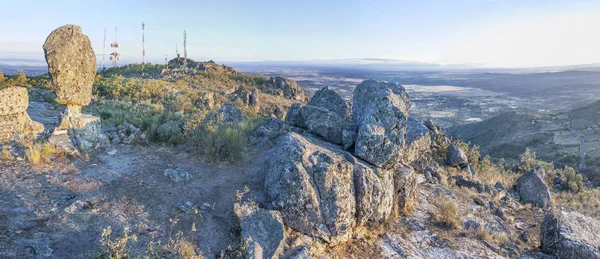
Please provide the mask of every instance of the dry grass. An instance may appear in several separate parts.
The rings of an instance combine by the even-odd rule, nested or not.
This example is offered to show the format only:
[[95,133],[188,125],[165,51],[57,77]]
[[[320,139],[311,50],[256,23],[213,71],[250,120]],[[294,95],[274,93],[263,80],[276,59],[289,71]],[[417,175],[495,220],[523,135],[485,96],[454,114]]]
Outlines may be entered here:
[[506,246],[510,241],[510,240],[507,234],[503,232],[497,232],[491,233],[484,227],[479,227],[477,230],[477,236],[479,236],[483,241],[488,242],[492,242],[492,241],[501,246]]
[[14,158],[11,153],[11,150],[9,146],[3,146],[1,152],[1,157],[2,161],[10,161],[14,160]]
[[458,214],[458,207],[455,201],[446,197],[445,196],[442,200],[437,203],[438,208],[440,209],[437,213],[433,215],[434,218],[437,222],[453,228],[457,228],[459,226],[460,218]]
[[502,246],[506,246],[509,242],[510,241],[506,233],[501,233],[497,232],[492,234],[492,238],[498,245]]
[[600,219],[600,189],[589,189],[578,193],[568,192],[562,192],[554,195],[553,198],[556,204],[577,211],[595,218]]
[[489,242],[491,240],[491,236],[488,230],[483,227],[479,227],[477,230],[477,235],[483,240],[487,242]]
[[60,156],[64,154],[61,151],[57,150],[54,145],[47,143],[34,143],[33,145],[27,148],[26,152],[26,156],[29,162],[35,165],[45,164],[49,164],[52,158],[56,156]]

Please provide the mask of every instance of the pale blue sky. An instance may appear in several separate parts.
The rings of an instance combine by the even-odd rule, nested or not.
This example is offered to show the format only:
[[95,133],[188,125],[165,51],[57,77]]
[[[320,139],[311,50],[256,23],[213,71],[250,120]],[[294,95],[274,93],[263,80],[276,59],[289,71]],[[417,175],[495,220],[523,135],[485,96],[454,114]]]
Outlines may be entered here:
[[125,62],[141,62],[141,21],[146,22],[146,54],[149,61],[163,63],[165,54],[172,58],[175,54],[175,45],[183,54],[182,31],[186,28],[188,35],[188,56],[200,60],[213,59],[220,62],[233,61],[338,59],[355,58],[380,58],[449,63],[474,63],[490,66],[544,66],[595,63],[600,61],[600,1],[494,1],[488,0],[456,1],[445,0],[431,1],[340,1],[336,0],[272,1],[81,1],[56,0],[50,1],[0,0],[0,20],[3,30],[0,39],[0,57],[43,59],[42,44],[53,29],[71,23],[80,25],[91,40],[97,55],[102,55],[103,31],[107,29],[107,46],[113,41],[115,24],[119,29],[120,51]]

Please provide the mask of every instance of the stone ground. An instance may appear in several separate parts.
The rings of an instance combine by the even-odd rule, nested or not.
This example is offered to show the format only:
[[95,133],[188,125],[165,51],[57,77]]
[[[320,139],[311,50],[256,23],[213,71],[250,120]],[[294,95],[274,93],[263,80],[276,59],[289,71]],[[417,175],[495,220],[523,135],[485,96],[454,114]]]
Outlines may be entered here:
[[[264,175],[262,167],[271,156],[270,150],[250,148],[244,160],[234,164],[205,163],[197,156],[179,147],[119,145],[112,148],[96,150],[90,156],[90,161],[57,157],[50,165],[32,166],[25,161],[0,162],[0,258],[93,258],[98,256],[102,248],[100,244],[103,229],[111,227],[114,237],[122,235],[124,227],[128,227],[140,240],[130,243],[132,256],[143,255],[149,243],[164,242],[175,238],[178,232],[193,243],[206,258],[214,258],[223,251],[239,244],[239,229],[234,218],[233,207],[237,190],[242,191],[247,186],[250,192],[244,196],[261,203],[266,199],[263,189]],[[539,245],[539,228],[541,212],[518,206],[505,212],[512,220],[504,222],[473,202],[473,191],[424,183],[419,190],[419,199],[412,214],[378,229],[367,229],[345,245],[321,249],[314,254],[315,258],[412,258],[517,257],[527,251],[536,250]],[[462,227],[452,230],[434,223],[431,216],[438,210],[434,204],[442,196],[452,197],[458,204],[463,219],[472,218],[488,229],[503,229],[513,241],[502,247],[479,238],[475,232]],[[44,122],[47,129],[53,127],[59,113],[49,104],[33,99],[29,111],[33,120]],[[176,183],[163,174],[166,168],[178,168],[189,172],[189,179]],[[199,206],[198,212],[192,209],[186,213],[177,209],[178,205],[187,201]],[[530,231],[531,241],[524,243],[518,240],[524,230]]]
[[[87,258],[96,256],[101,249],[100,242],[103,229],[110,226],[113,231],[113,237],[121,235],[124,227],[129,227],[133,234],[138,234],[139,241],[131,244],[135,251],[142,253],[150,241],[164,243],[181,231],[184,237],[197,245],[202,254],[210,258],[231,246],[238,244],[233,208],[237,190],[241,191],[247,186],[251,192],[243,196],[260,202],[264,200],[263,187],[264,178],[261,167],[269,156],[264,150],[251,150],[243,161],[235,164],[218,164],[202,162],[198,156],[177,147],[115,145],[116,154],[112,148],[93,151],[90,161],[57,157],[50,165],[32,166],[26,161],[0,162],[0,255],[17,258]],[[43,122],[48,130],[57,124],[58,112],[51,104],[33,100],[30,105],[29,111],[33,120]],[[189,179],[176,183],[163,174],[166,168],[178,168],[189,172]],[[177,209],[178,205],[186,201],[201,207],[198,211],[193,209],[185,213]],[[78,204],[85,204],[82,208],[72,209]],[[191,232],[193,224],[198,231]]]
[[[105,152],[93,157],[89,162],[59,158],[49,166],[32,167],[25,162],[2,162],[0,170],[0,199],[5,231],[1,233],[0,240],[20,258],[33,257],[82,258],[90,256],[98,252],[102,230],[110,225],[117,235],[126,225],[139,236],[140,242],[152,240],[167,240],[179,231],[183,231],[186,238],[196,241],[202,253],[210,258],[231,245],[236,245],[235,225],[232,212],[236,191],[248,186],[251,192],[245,196],[260,202],[263,198],[263,178],[260,167],[266,158],[263,152],[248,152],[259,155],[247,158],[247,162],[234,165],[217,165],[202,163],[196,156],[171,148],[151,146],[147,147],[118,146],[116,154],[110,155]],[[176,183],[163,175],[164,169],[176,167],[188,171],[190,175],[188,180]],[[177,204],[189,201],[196,205],[208,204],[206,211],[183,213],[176,209]],[[64,210],[77,201],[89,202],[90,206],[71,213]],[[196,225],[197,233],[191,233],[192,223]],[[171,219],[178,222],[172,224]]]

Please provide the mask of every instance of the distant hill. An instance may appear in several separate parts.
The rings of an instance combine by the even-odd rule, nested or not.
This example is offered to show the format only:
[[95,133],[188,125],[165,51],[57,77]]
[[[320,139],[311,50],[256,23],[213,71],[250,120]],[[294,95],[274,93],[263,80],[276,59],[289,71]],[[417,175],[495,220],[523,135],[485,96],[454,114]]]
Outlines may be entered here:
[[600,122],[600,100],[599,100],[584,106],[583,107],[574,109],[566,113],[571,119],[582,119],[595,123]]
[[500,158],[516,158],[522,154],[528,146],[534,150],[544,148],[552,139],[552,134],[543,133],[542,130],[543,125],[537,122],[537,117],[530,114],[523,114],[515,112],[508,112],[479,122],[470,124],[454,126],[447,129],[447,133],[452,136],[467,142],[480,146],[481,150],[493,157]]

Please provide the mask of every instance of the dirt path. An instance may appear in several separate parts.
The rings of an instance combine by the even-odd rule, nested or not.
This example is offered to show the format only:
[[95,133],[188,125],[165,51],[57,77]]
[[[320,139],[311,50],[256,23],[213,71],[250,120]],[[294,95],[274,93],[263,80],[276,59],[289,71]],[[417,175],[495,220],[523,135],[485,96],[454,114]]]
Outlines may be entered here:
[[[269,156],[264,150],[249,150],[250,157],[235,165],[203,163],[197,156],[176,148],[153,146],[116,146],[117,153],[113,155],[103,152],[97,154],[88,162],[64,159],[55,160],[52,166],[31,167],[25,162],[0,162],[0,250],[0,257],[29,258],[85,258],[97,254],[100,248],[100,240],[103,229],[109,226],[113,229],[113,236],[119,235],[124,227],[128,227],[139,237],[139,241],[133,244],[134,253],[143,253],[149,241],[164,243],[180,230],[185,238],[196,244],[204,255],[210,259],[230,245],[236,245],[238,240],[233,219],[232,205],[236,197],[236,191],[248,186],[250,190],[247,196],[259,202],[264,201],[262,165]],[[179,168],[189,172],[189,179],[177,184],[163,174],[166,168]],[[177,205],[189,200],[194,205],[206,204],[197,212],[193,210],[184,213],[176,209]],[[88,204],[82,209],[69,214],[65,209],[78,201]],[[193,224],[198,231],[191,232]]]

